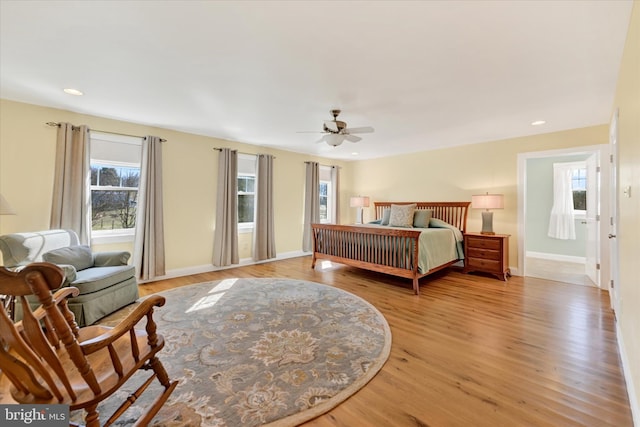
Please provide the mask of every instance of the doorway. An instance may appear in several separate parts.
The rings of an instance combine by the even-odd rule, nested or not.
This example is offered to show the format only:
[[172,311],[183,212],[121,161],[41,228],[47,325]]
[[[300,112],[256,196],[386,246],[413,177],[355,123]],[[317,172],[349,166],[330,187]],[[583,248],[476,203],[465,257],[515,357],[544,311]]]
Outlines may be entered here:
[[[594,146],[526,153],[518,154],[518,268],[523,276],[539,277],[562,282],[601,287],[609,278],[608,251],[608,239],[599,219],[608,217],[608,160],[609,145],[598,145]],[[589,206],[576,213],[575,224],[575,238],[565,240],[548,237],[549,216],[553,202],[553,163],[583,165],[588,174],[586,199]]]

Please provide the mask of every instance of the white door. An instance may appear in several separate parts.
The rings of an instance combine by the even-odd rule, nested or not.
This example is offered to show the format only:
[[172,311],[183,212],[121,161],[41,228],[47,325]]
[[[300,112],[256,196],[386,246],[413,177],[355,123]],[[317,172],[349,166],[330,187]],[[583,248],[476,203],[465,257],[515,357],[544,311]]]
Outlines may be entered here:
[[616,236],[617,232],[618,214],[618,180],[617,173],[618,166],[618,148],[617,144],[618,132],[618,110],[616,110],[612,118],[610,126],[609,145],[610,143],[610,185],[609,208],[610,219],[608,220],[609,230],[610,274],[610,281],[608,285],[612,307],[614,311],[618,311],[620,304],[619,295],[617,290],[619,269],[618,258],[618,242]]
[[586,161],[587,176],[586,213],[586,239],[587,243],[586,252],[586,261],[585,270],[586,274],[589,278],[596,286],[600,287],[600,271],[599,267],[600,261],[600,256],[599,249],[600,243],[598,238],[600,234],[599,230],[600,226],[599,217],[599,193],[600,195],[599,186],[598,167],[599,163],[598,156],[595,152]]

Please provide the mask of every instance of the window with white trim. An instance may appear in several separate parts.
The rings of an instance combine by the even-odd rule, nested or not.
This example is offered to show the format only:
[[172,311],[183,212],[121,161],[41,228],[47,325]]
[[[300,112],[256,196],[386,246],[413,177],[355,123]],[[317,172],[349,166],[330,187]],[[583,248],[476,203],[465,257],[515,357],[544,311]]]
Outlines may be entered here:
[[256,163],[256,156],[240,153],[238,155],[238,173],[237,177],[238,191],[237,199],[238,211],[238,228],[247,230],[253,228],[254,224],[255,200]]
[[331,177],[331,166],[319,165],[319,176],[320,180],[319,191],[320,219],[320,223],[333,223],[333,205],[334,201],[333,188]]
[[587,171],[585,162],[579,162],[584,164],[580,166],[573,167],[571,173],[571,181],[573,196],[574,211],[586,213],[587,183]]
[[134,235],[140,171],[142,138],[131,137],[97,132],[90,132],[91,202],[92,238],[119,236],[126,236],[131,240]]

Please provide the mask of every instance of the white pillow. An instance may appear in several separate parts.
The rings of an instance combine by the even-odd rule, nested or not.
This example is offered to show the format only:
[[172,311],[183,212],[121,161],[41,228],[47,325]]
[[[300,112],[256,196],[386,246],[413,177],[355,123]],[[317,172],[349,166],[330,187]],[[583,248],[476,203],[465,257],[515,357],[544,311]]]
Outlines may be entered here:
[[391,209],[389,221],[389,226],[404,227],[412,228],[413,226],[414,212],[417,204],[400,205],[396,205],[392,204]]

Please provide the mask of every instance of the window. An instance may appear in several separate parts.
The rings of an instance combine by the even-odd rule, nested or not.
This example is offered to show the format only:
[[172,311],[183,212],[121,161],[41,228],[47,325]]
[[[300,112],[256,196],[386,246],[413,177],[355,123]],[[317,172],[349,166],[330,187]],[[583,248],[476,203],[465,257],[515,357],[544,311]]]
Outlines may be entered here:
[[320,182],[319,189],[320,221],[322,223],[333,223],[333,203],[334,198],[333,191],[333,187],[331,179],[331,167],[320,165],[319,168]]
[[92,239],[98,238],[98,243],[106,243],[105,238],[110,238],[114,236],[125,236],[125,240],[131,240],[134,234],[137,206],[138,190],[140,178],[141,146],[142,138],[128,137],[116,135],[91,132],[90,154],[91,180],[91,203]]
[[91,194],[92,216],[92,231],[133,229],[135,225],[136,208],[140,171],[139,166],[122,166],[117,164],[104,162],[105,163],[91,162]]
[[320,181],[319,194],[320,218],[321,222],[327,222],[329,217],[330,217],[330,213],[328,208],[329,200],[328,194],[329,194],[330,183],[325,181]]
[[237,179],[238,181],[238,220],[239,224],[249,223],[253,224],[254,220],[255,194],[255,176],[243,175],[239,175]]
[[238,174],[237,178],[238,192],[238,229],[249,230],[253,228],[254,222],[255,198],[256,164],[256,156],[240,153],[238,155]]
[[586,165],[583,167],[577,167],[572,169],[572,190],[573,194],[574,210],[579,211],[586,211],[587,172]]

